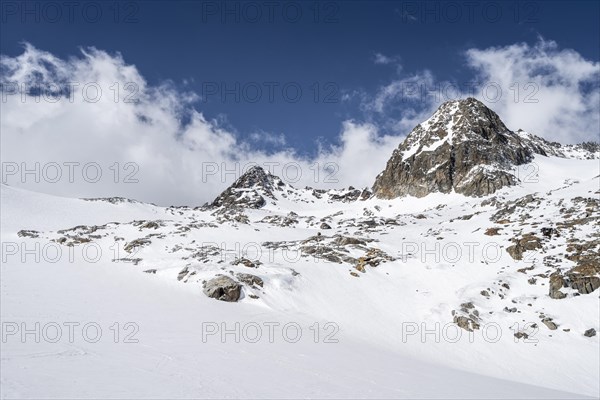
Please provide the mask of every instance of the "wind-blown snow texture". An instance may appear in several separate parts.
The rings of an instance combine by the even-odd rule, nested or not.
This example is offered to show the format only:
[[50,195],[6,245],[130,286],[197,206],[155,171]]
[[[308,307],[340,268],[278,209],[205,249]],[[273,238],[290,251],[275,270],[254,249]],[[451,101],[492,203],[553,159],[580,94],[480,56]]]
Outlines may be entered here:
[[[327,397],[334,398],[544,398],[599,397],[599,336],[591,336],[590,329],[599,330],[598,274],[600,169],[594,151],[560,148],[563,153],[533,151],[527,163],[508,167],[516,182],[482,198],[435,192],[418,199],[408,196],[380,200],[365,189],[328,191],[295,188],[259,168],[253,168],[213,202],[202,207],[163,207],[122,199],[68,199],[2,186],[2,397],[121,398]],[[222,302],[208,296],[210,281],[219,275],[227,276],[239,289],[239,296],[221,296]],[[94,344],[95,328],[82,335],[82,326],[93,322],[102,329],[101,338]],[[433,150],[434,144],[426,144],[418,151],[412,143],[402,157]],[[21,337],[23,327],[35,331],[35,322],[41,323],[39,344],[32,333]],[[52,344],[54,324],[62,325],[62,337]],[[514,132],[529,145],[534,142],[526,132]],[[72,341],[65,323],[76,323]],[[560,147],[535,139],[550,150]],[[298,341],[293,343],[298,327],[303,331]],[[222,327],[231,330],[223,338]],[[256,340],[257,326],[263,334]]]

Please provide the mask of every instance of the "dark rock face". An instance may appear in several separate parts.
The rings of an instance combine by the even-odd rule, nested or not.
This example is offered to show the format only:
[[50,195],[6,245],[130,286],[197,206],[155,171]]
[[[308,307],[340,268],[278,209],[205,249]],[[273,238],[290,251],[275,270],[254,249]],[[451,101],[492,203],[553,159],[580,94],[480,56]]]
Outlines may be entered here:
[[511,167],[532,161],[533,151],[525,145],[522,138],[507,128],[496,113],[474,98],[445,102],[431,118],[413,129],[406,139],[394,152],[385,169],[376,179],[373,190],[378,198],[393,198],[405,195],[421,197],[433,192],[447,193],[453,191],[470,196],[488,195],[503,187],[516,184],[519,180],[511,172]]
[[595,276],[584,276],[577,274],[569,274],[570,284],[572,288],[576,290],[581,294],[589,294],[593,292],[600,287],[600,278]]
[[565,293],[561,292],[560,289],[565,288],[570,288],[578,291],[578,293],[583,295],[592,293],[600,287],[600,277],[597,276],[600,274],[600,267],[587,265],[576,267],[567,272],[563,276],[560,272],[556,272],[550,275],[550,281],[549,296],[554,299],[561,299],[566,297]]
[[513,259],[518,260],[522,260],[524,252],[543,248],[539,238],[531,234],[526,234],[520,239],[513,238],[512,240],[515,244],[510,246],[506,249]]
[[330,196],[330,200],[334,201],[349,202],[353,202],[358,200],[362,201],[366,200],[371,197],[372,193],[367,189],[360,190],[350,187],[346,193],[342,194],[337,194],[335,193]]
[[34,230],[20,230],[17,234],[19,237],[23,237],[38,238],[40,233]]
[[375,197],[390,199],[406,195],[421,197],[434,192],[448,193],[453,191],[469,196],[482,196],[491,194],[503,187],[517,184],[519,180],[512,172],[515,166],[531,162],[534,154],[567,158],[594,159],[600,158],[600,144],[592,142],[575,145],[564,145],[554,142],[549,142],[539,137],[521,130],[514,132],[507,128],[496,113],[474,98],[444,102],[431,118],[417,126],[412,131],[393,153],[384,171],[377,176],[373,188]]
[[590,328],[584,332],[584,336],[589,337],[597,336],[596,335],[596,330],[594,328]]
[[242,286],[237,282],[226,276],[217,276],[204,284],[204,292],[207,296],[218,300],[230,302],[237,302],[240,298]]
[[275,191],[281,191],[285,184],[281,179],[265,171],[259,166],[255,166],[250,169],[233,183],[233,184],[219,195],[209,206],[215,208],[223,206],[228,207],[252,208],[257,209],[263,207],[266,203],[266,198],[275,199]]

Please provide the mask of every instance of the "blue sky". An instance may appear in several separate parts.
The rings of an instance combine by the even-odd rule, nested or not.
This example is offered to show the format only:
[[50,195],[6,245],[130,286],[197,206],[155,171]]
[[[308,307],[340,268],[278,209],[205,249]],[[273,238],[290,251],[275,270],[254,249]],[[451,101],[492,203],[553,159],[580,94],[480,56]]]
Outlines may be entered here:
[[[27,5],[3,6],[1,45],[2,54],[14,56],[23,51],[22,43],[26,42],[63,58],[76,54],[79,47],[93,46],[111,53],[120,52],[127,63],[135,65],[149,83],[156,84],[168,80],[178,87],[205,96],[194,106],[209,118],[217,118],[241,137],[250,139],[257,131],[284,136],[286,144],[301,152],[313,153],[316,149],[315,141],[335,142],[343,120],[378,118],[365,112],[358,98],[343,95],[360,92],[369,97],[392,79],[427,69],[439,79],[466,82],[473,77],[473,72],[466,64],[463,53],[470,48],[485,48],[523,42],[534,44],[539,36],[556,41],[561,48],[573,49],[587,60],[599,60],[599,32],[600,3],[595,1],[482,2],[472,7],[470,2],[361,1],[315,2],[284,2],[285,7],[270,7],[268,2],[174,1],[140,1],[119,3],[101,2],[102,17],[95,18],[96,7],[87,7],[84,15],[85,2],[79,4],[69,17],[67,8],[61,8],[62,17],[55,19],[55,10],[34,2]],[[375,64],[375,54],[385,55],[389,64]],[[280,140],[259,145],[277,146]],[[222,93],[228,89],[237,92]]]

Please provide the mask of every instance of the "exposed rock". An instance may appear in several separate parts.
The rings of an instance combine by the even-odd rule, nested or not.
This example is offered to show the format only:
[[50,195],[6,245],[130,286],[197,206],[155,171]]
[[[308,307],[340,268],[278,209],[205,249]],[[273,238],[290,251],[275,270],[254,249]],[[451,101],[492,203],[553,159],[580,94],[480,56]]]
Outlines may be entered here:
[[253,262],[246,258],[239,258],[232,262],[231,261],[231,265],[237,265],[241,264],[249,268],[257,268],[260,263],[261,262],[257,261]]
[[584,332],[584,336],[588,337],[592,337],[596,335],[596,330],[594,328],[590,328]]
[[492,228],[488,228],[484,233],[485,235],[490,236],[494,236],[499,234],[499,231],[503,228],[493,227]]
[[559,231],[554,228],[549,227],[545,227],[541,229],[541,231],[542,235],[547,238],[551,238],[553,236],[559,236]]
[[576,290],[581,294],[589,294],[593,292],[600,287],[600,278],[596,276],[586,276],[579,274],[568,274],[569,279],[570,287]]
[[122,197],[107,197],[105,198],[83,198],[81,199],[85,201],[96,202],[100,201],[107,202],[112,204],[131,203],[140,203],[136,200],[130,199]]
[[330,199],[334,201],[351,202],[356,201],[360,197],[362,192],[360,190],[354,189],[350,189],[350,190],[342,194],[340,194],[334,193],[330,195]]
[[459,327],[468,331],[472,331],[480,328],[480,325],[473,319],[465,316],[461,316],[457,315],[454,318],[454,323],[456,323]]
[[517,339],[521,339],[522,338],[526,339],[530,336],[527,333],[519,331],[520,332],[516,332],[514,335]]
[[242,286],[231,278],[223,275],[219,275],[204,284],[203,292],[207,296],[218,300],[230,302],[237,302],[240,298]]
[[516,244],[508,247],[506,250],[513,259],[518,260],[523,260],[523,255],[526,251],[530,251],[543,248],[539,238],[538,238],[532,234],[526,234],[520,239],[512,239],[512,242]]
[[276,215],[265,216],[262,220],[258,222],[264,223],[268,223],[272,225],[280,226],[285,227],[296,225],[299,221],[295,218],[297,215],[282,216]]
[[366,256],[359,257],[357,264],[355,268],[361,272],[365,272],[365,267],[368,266],[372,267],[376,267],[382,262],[392,261],[396,259],[390,256],[382,250],[375,248],[370,248],[365,255]]
[[254,286],[256,285],[262,287],[263,287],[263,280],[259,277],[255,275],[244,273],[236,273],[235,275],[238,280],[250,286]]
[[16,234],[20,237],[24,237],[37,238],[39,237],[39,232],[34,230],[21,230]]
[[189,271],[189,269],[188,267],[184,267],[178,274],[177,279],[179,281],[181,281],[184,277],[188,275]]
[[566,297],[566,294],[559,290],[566,286],[563,276],[558,272],[556,272],[550,275],[549,288],[549,296],[553,299],[561,299]]
[[162,226],[159,222],[153,221],[148,221],[140,226],[140,229],[157,229]]
[[510,172],[513,166],[527,163],[532,160],[533,151],[524,144],[524,139],[519,135],[509,130],[495,113],[479,101],[473,98],[449,101],[441,105],[431,118],[414,128],[404,141],[394,152],[385,169],[376,179],[373,190],[378,198],[394,198],[405,195],[421,197],[434,192],[448,193],[452,191],[470,196],[481,196],[490,194],[503,187],[516,184],[519,180]]
[[331,229],[331,226],[328,224],[324,222],[320,225],[320,229],[326,229],[324,230]]
[[366,245],[366,244],[365,240],[353,237],[343,236],[338,236],[334,239],[334,243],[341,246],[354,245]]
[[254,166],[239,178],[228,188],[224,191],[211,203],[210,207],[214,208],[223,206],[228,207],[236,206],[237,207],[257,209],[263,207],[266,203],[266,198],[276,199],[275,192],[280,191],[287,185],[279,178],[266,171],[260,166]]
[[144,238],[140,238],[132,241],[126,244],[125,243],[124,250],[127,252],[131,252],[137,248],[140,248],[150,244],[152,242],[148,239]]
[[558,327],[552,320],[551,318],[544,318],[543,320],[542,318],[542,323],[543,323],[551,330],[556,330]]
[[118,259],[112,259],[112,262],[120,262],[131,263],[136,266],[143,260],[140,258],[120,258]]
[[567,296],[559,290],[563,288],[570,288],[576,290],[581,294],[589,294],[600,288],[600,277],[596,276],[598,269],[594,266],[585,265],[580,267],[575,267],[563,275],[559,271],[555,272],[550,275],[550,283],[549,294],[551,298],[557,299],[561,299]]
[[590,262],[584,262],[567,272],[566,276],[568,279],[568,283],[570,287],[576,290],[581,294],[590,294],[600,287],[600,277],[596,276],[600,274],[600,265],[592,261]]

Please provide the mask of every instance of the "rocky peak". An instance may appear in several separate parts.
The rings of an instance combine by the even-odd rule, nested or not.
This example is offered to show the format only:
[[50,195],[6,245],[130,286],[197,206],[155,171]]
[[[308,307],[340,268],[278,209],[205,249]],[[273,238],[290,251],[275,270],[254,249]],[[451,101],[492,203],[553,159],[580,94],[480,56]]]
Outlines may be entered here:
[[525,145],[522,138],[507,128],[496,113],[474,98],[444,102],[429,119],[415,127],[402,144],[395,150],[384,171],[377,177],[373,188],[376,196],[382,198],[393,198],[404,195],[411,195],[421,197],[433,192],[447,193],[453,191],[471,196],[487,195],[505,186],[517,184],[518,180],[511,172],[513,166],[523,164],[531,161],[534,151]]
[[211,203],[211,207],[230,206],[234,206],[246,208],[262,208],[266,203],[266,198],[270,198],[276,200],[275,192],[283,190],[286,185],[280,178],[263,169],[261,166],[254,166],[241,176],[228,188],[224,191]]
[[437,146],[447,143],[451,144],[470,139],[475,140],[481,138],[489,140],[500,140],[501,135],[510,132],[496,113],[474,98],[468,98],[463,100],[454,100],[443,103],[433,115],[427,120],[415,127],[403,144],[404,151],[403,158],[407,158],[422,151],[431,151],[433,146]]
[[267,195],[272,198],[274,198],[274,191],[281,190],[280,188],[286,184],[278,177],[265,170],[259,166],[254,166],[236,180],[231,186],[232,188],[239,189],[249,189],[262,190]]

